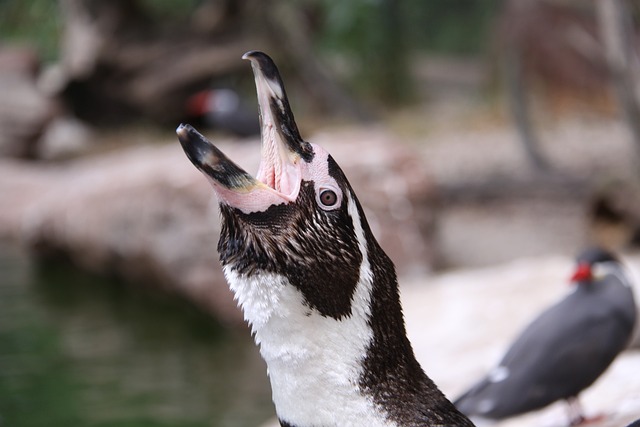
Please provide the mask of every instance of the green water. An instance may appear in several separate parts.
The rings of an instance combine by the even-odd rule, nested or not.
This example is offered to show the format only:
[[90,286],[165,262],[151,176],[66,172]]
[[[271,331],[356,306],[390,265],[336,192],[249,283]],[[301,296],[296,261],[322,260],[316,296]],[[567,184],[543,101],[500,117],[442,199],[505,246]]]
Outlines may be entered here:
[[0,427],[83,427],[229,427],[258,426],[273,414],[265,368],[247,331],[234,334],[221,328],[209,317],[183,301],[151,291],[78,272],[63,263],[34,264],[18,251],[0,247]]

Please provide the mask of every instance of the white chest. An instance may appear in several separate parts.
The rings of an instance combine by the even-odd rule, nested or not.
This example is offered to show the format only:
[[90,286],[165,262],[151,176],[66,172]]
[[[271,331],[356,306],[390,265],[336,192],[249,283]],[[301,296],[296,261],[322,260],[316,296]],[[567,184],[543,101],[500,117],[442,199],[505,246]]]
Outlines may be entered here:
[[262,356],[266,362],[272,387],[273,399],[279,417],[295,425],[306,426],[346,426],[350,425],[389,426],[396,425],[387,420],[383,410],[376,405],[370,397],[361,392],[358,383],[362,370],[362,360],[372,339],[372,332],[367,323],[369,308],[370,277],[365,275],[365,283],[359,283],[354,296],[351,316],[340,320],[322,316],[305,306],[302,294],[283,277],[271,274],[264,274],[250,279],[238,277],[231,269],[225,267],[225,275],[243,310],[245,318],[251,325]]

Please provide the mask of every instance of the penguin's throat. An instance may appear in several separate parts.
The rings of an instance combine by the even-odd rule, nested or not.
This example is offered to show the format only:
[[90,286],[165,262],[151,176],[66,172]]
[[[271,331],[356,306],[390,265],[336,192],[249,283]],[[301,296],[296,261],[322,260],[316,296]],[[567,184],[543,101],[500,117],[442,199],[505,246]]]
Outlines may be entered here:
[[335,420],[341,420],[343,425],[390,426],[383,411],[376,405],[372,397],[362,390],[359,384],[364,373],[363,359],[373,339],[369,310],[372,285],[369,274],[365,275],[358,285],[353,303],[354,307],[353,314],[340,320],[324,316],[307,306],[304,295],[282,276],[270,273],[251,276],[240,275],[228,265],[223,271],[237,300],[243,310],[245,318],[251,325],[255,340],[268,367],[274,402],[279,416],[295,425],[335,425]]

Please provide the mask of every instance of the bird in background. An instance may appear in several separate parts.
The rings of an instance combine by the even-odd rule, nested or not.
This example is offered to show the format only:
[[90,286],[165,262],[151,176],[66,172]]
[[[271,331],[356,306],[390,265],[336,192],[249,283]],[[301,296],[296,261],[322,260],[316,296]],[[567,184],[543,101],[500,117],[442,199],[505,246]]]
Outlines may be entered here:
[[271,58],[262,52],[252,51],[242,56],[251,62],[256,84],[262,131],[262,159],[255,179],[189,125],[181,125],[177,130],[179,140],[188,158],[209,180],[219,201],[221,228],[218,251],[225,276],[249,324],[267,367],[277,416],[282,427],[339,426],[449,426],[463,427],[474,425],[453,406],[424,372],[415,357],[406,333],[394,266],[375,239],[359,202],[345,175],[332,156],[321,147],[303,140],[299,134],[279,72]]
[[242,137],[248,137],[260,134],[260,124],[255,110],[246,105],[238,93],[230,88],[219,88],[199,91],[188,98],[186,110],[188,116],[195,119],[208,128],[225,132]]
[[592,385],[630,341],[636,318],[636,308],[630,279],[623,266],[614,254],[599,248],[592,248],[580,253],[571,281],[574,288],[565,298],[545,310],[527,326],[512,344],[500,362],[486,376],[453,402],[459,410],[467,415],[493,419],[502,419],[542,408],[558,400],[566,400],[570,425],[575,426],[588,421],[580,404],[578,396],[583,390]]

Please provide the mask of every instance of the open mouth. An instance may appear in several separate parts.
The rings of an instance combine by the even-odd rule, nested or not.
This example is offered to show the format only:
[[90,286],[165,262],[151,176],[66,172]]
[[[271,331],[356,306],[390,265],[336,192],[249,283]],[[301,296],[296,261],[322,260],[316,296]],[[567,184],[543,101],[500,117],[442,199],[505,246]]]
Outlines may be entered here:
[[300,166],[300,157],[295,153],[289,151],[287,147],[282,144],[271,117],[263,114],[261,117],[262,123],[262,147],[260,164],[255,178],[278,193],[283,197],[291,201],[296,199],[300,184],[301,179]]
[[310,144],[302,140],[297,129],[279,73],[273,61],[265,53],[253,51],[245,54],[243,58],[251,61],[256,83],[256,87],[260,112],[262,146],[260,166],[255,178],[231,160],[211,142],[189,125],[181,124],[176,131],[180,142],[190,161],[209,179],[221,201],[247,212],[266,210],[271,205],[291,202],[296,200],[300,188],[301,178],[301,161],[308,161],[314,156]]

